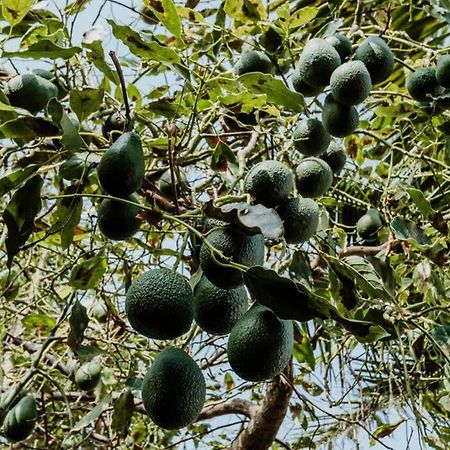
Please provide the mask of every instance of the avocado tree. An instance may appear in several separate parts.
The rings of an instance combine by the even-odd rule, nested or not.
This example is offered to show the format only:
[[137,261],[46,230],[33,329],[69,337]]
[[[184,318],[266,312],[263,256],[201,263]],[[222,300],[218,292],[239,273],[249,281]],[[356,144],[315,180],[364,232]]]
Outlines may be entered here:
[[31,0],[1,1],[0,178],[0,446],[16,448],[132,449],[218,449],[251,450],[317,448],[450,448],[449,362],[450,342],[448,235],[450,180],[450,5],[446,0],[333,1],[311,0],[179,0],[38,2]]

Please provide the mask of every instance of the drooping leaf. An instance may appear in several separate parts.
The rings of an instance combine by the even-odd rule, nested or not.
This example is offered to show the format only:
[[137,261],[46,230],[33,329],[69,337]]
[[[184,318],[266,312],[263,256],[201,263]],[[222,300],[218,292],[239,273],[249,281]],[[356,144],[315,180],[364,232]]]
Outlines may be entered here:
[[105,58],[104,50],[101,41],[94,41],[89,43],[83,43],[83,47],[89,49],[87,53],[87,58],[93,63],[96,68],[106,76],[109,80],[117,85],[119,84],[119,80],[117,75],[115,71],[109,66]]
[[45,118],[28,116],[26,117],[20,117],[16,119],[8,121],[0,126],[0,132],[5,138],[18,139],[23,139],[29,141],[41,137],[48,137],[57,136],[59,132],[58,128],[51,122],[44,119]]
[[134,396],[127,388],[114,403],[114,407],[112,415],[112,421],[111,425],[112,427],[120,437],[125,438],[128,434],[132,416],[134,409]]
[[294,358],[300,363],[307,363],[312,370],[316,369],[315,368],[315,363],[316,363],[313,350],[309,336],[295,323],[296,336],[294,344],[293,353]]
[[417,189],[411,188],[407,191],[411,199],[416,205],[421,213],[425,218],[427,217],[434,212],[434,211],[429,202],[421,191]]
[[176,7],[173,0],[160,0],[156,2],[152,0],[145,0],[144,3],[155,15],[161,22],[173,35],[179,39],[181,39],[182,27],[180,18]]
[[373,437],[371,440],[371,445],[375,445],[376,442],[374,438],[375,438],[380,439],[384,438],[392,434],[401,424],[405,422],[405,421],[406,420],[402,419],[397,422],[392,424],[384,424],[378,427],[373,433],[374,439]]
[[96,406],[86,415],[78,422],[75,425],[69,433],[74,433],[79,431],[85,428],[98,418],[109,405],[112,397],[108,394],[100,400]]
[[424,233],[422,229],[413,222],[407,219],[400,217],[395,217],[392,221],[390,225],[395,237],[398,239],[407,241],[413,243],[417,243],[420,245],[430,245],[431,241],[429,237]]
[[114,20],[108,20],[108,22],[112,28],[114,36],[125,44],[130,50],[134,54],[148,60],[153,60],[161,62],[174,63],[180,63],[180,56],[176,51],[166,46],[162,46],[158,42],[154,41],[147,42],[142,39],[139,33],[133,31],[129,26],[119,25]]
[[82,50],[80,47],[62,47],[47,39],[42,39],[28,47],[28,49],[14,52],[3,52],[2,56],[5,58],[13,58],[36,59],[59,59],[57,58],[67,59],[71,58]]
[[20,248],[28,239],[32,233],[34,228],[34,220],[36,216],[41,209],[42,204],[41,199],[41,191],[43,183],[43,179],[38,175],[36,175],[31,178],[20,188],[16,191],[4,211],[3,218],[8,231],[6,241],[6,246],[8,257],[8,266],[10,267],[14,256],[19,252]]
[[397,282],[394,269],[386,262],[379,258],[372,256],[368,256],[367,259],[373,266],[382,280],[383,285],[387,292],[389,292],[392,297],[396,296],[395,295],[396,286]]
[[71,314],[69,318],[70,330],[68,336],[68,344],[71,349],[76,352],[84,338],[84,333],[89,323],[89,319],[86,308],[77,300],[72,307]]
[[292,257],[292,261],[289,267],[289,274],[291,279],[298,282],[305,283],[310,289],[312,284],[312,272],[309,259],[306,253],[302,251],[296,250]]
[[268,74],[252,72],[240,76],[238,79],[249,91],[255,94],[266,94],[268,102],[287,109],[287,110],[298,113],[302,112],[304,108],[304,100],[302,95],[287,88],[285,84],[280,80]]
[[8,192],[19,187],[22,183],[29,179],[40,167],[37,165],[33,164],[25,168],[15,171],[11,173],[0,178],[0,196],[2,196]]
[[228,145],[221,141],[220,141],[216,147],[213,153],[211,160],[211,168],[216,171],[225,171],[230,168],[232,173],[237,173],[238,169],[238,162],[236,156]]
[[104,92],[102,88],[97,89],[91,88],[84,88],[82,89],[72,89],[70,93],[70,106],[77,116],[80,122],[83,122],[88,116],[94,112],[98,111],[103,101]]
[[2,14],[4,19],[12,26],[19,24],[30,10],[35,0],[2,0]]
[[72,270],[70,277],[69,284],[76,289],[85,290],[95,288],[101,280],[107,268],[107,259],[101,256],[94,256],[83,261],[75,266]]
[[328,22],[322,27],[318,30],[314,37],[319,38],[325,38],[332,35],[336,33],[337,31],[343,24],[344,23],[342,19],[336,19],[338,20],[333,20]]
[[80,221],[83,203],[81,198],[74,198],[72,199],[61,199],[57,201],[57,210],[58,220],[55,226],[60,230],[61,242],[61,247],[66,250],[72,242],[75,234],[75,230]]

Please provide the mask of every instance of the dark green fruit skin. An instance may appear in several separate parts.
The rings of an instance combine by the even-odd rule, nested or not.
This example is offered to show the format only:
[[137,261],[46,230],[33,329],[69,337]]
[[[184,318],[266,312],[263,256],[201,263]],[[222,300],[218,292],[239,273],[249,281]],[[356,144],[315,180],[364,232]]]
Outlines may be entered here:
[[[139,229],[141,221],[137,217],[139,210],[137,206],[110,199],[103,199],[101,202],[97,212],[98,214],[98,226],[103,235],[108,238],[114,240],[126,240],[135,234]],[[137,198],[133,195],[126,198],[128,201],[137,202]]]
[[394,69],[394,55],[386,43],[382,38],[375,36],[370,36],[364,40],[355,52],[354,59],[362,61],[365,65],[371,77],[372,84],[375,85],[385,80],[390,76]]
[[416,70],[406,79],[406,87],[410,95],[414,100],[424,102],[431,101],[431,96],[435,96],[439,94],[441,90],[439,83],[436,77],[436,73],[434,69],[430,67],[424,67]]
[[345,166],[347,158],[345,151],[335,140],[331,141],[329,146],[325,153],[321,155],[321,159],[322,159],[329,165],[332,170],[334,174],[339,174]]
[[296,183],[298,192],[304,197],[314,198],[321,197],[330,189],[333,181],[333,174],[331,169],[324,160],[313,157],[302,159],[296,169]]
[[335,49],[330,43],[323,39],[313,38],[305,46],[299,60],[297,67],[301,79],[310,86],[314,86],[318,88],[322,88],[328,85],[329,83],[332,72],[341,64],[341,59],[338,52]]
[[13,78],[6,83],[4,91],[11,105],[25,109],[34,114],[38,113],[45,108],[50,99],[58,97],[58,88],[51,82],[39,76],[32,74],[27,74],[23,75],[19,75]]
[[201,329],[213,335],[224,335],[229,333],[237,321],[246,311],[248,307],[247,296],[246,291],[243,285],[233,289],[222,289],[214,285],[204,276],[203,276],[194,289],[194,300],[195,304],[194,315],[194,319]]
[[253,196],[257,202],[269,207],[273,207],[288,197],[294,186],[294,178],[291,170],[284,164],[278,161],[272,160],[265,160],[253,166],[247,175],[244,181],[244,185],[245,191]]
[[363,239],[371,239],[376,237],[376,233],[382,226],[382,222],[380,216],[378,212],[375,208],[370,208],[367,213],[360,217],[356,225],[357,234]]
[[140,136],[135,132],[131,131],[123,134],[116,140],[104,154],[98,166],[98,175],[102,188],[109,194],[113,196],[122,197],[128,196],[140,188],[143,182],[145,172],[144,159]]
[[[158,188],[161,193],[167,197],[172,198],[173,194],[172,181],[170,169],[167,169],[161,176],[158,183]],[[187,185],[187,179],[184,171],[179,170],[179,178],[175,175],[176,179],[176,183],[177,195],[180,195],[181,187]]]
[[274,72],[274,66],[270,59],[264,52],[258,51],[253,50],[242,53],[241,59],[238,63],[236,67],[236,72],[238,76],[242,75],[246,73],[254,72],[258,72],[270,74]]
[[32,73],[46,79],[51,82],[57,87],[58,91],[58,99],[62,99],[66,96],[68,92],[67,87],[63,81],[60,78],[56,77],[54,73],[45,69],[41,69],[37,68],[32,70]]
[[292,85],[294,90],[300,93],[305,97],[314,97],[318,95],[323,91],[323,87],[319,87],[311,86],[302,80],[299,73],[298,69],[295,69],[292,76]]
[[344,35],[340,33],[336,33],[332,35],[325,38],[325,40],[331,44],[336,50],[339,54],[342,62],[347,61],[351,56],[353,51],[352,48],[352,44],[349,38]]
[[192,324],[194,313],[194,300],[192,290],[185,278],[179,274],[164,268],[150,270],[139,276],[131,285],[126,294],[125,310],[130,324],[135,331],[151,339],[174,339],[186,333]]
[[[209,243],[227,257],[232,258],[232,261],[247,266],[262,265],[264,261],[264,237],[260,234],[252,235],[248,235],[236,228],[231,227],[227,227],[222,229],[213,230],[206,238]],[[207,245],[203,243],[200,250],[200,265],[205,275],[211,283],[221,288],[226,289],[236,288],[243,283],[241,272],[233,268],[223,266],[215,262]]]
[[361,61],[350,61],[343,64],[336,69],[331,76],[330,84],[331,88],[331,92],[335,100],[344,105],[356,105],[364,101],[369,96],[372,85],[370,75],[365,66]]
[[9,440],[13,442],[18,442],[23,440],[32,434],[35,426],[37,415],[37,409],[35,399],[31,396],[27,395],[20,400],[7,414],[3,423],[3,435]]
[[292,352],[294,341],[292,321],[281,320],[269,309],[261,305],[256,304],[246,313],[240,319],[233,328],[229,336],[227,350],[230,365],[236,374],[245,380],[259,382],[272,378],[282,371],[288,363]]
[[436,69],[436,77],[438,81],[441,86],[446,88],[450,88],[450,55],[444,55],[439,58],[437,62]]
[[278,206],[277,211],[280,217],[283,221],[285,241],[289,244],[297,244],[308,241],[316,232],[319,221],[319,216],[320,212],[318,204],[313,200],[309,198],[303,198],[295,197],[287,200]]
[[75,374],[75,382],[79,389],[87,391],[93,390],[97,386],[100,381],[101,377],[101,373],[102,367],[98,362],[94,361],[89,362],[84,364],[79,368]]
[[345,137],[353,133],[357,128],[359,121],[359,116],[358,112],[354,106],[343,105],[336,101],[331,94],[326,97],[322,111],[322,123],[330,135],[337,137]]
[[104,137],[108,139],[111,138],[113,142],[117,140],[121,133],[124,133],[126,124],[125,118],[119,113],[115,112],[108,116],[104,122],[102,126],[102,133]]
[[307,156],[319,156],[327,149],[331,141],[331,137],[325,129],[320,120],[312,118],[307,118],[300,121],[294,131],[293,138],[294,147],[304,155]]
[[182,428],[192,423],[199,415],[203,407],[206,396],[206,385],[202,372],[194,360],[182,350],[174,348],[168,348],[159,353],[145,375],[142,385],[142,398],[144,406],[152,421],[158,426],[169,430]]

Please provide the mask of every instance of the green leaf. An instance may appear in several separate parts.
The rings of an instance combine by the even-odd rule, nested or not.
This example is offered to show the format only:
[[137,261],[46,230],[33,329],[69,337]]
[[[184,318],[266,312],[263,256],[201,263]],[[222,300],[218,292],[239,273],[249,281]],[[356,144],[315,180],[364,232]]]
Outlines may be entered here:
[[108,20],[108,22],[112,28],[113,33],[116,38],[120,40],[129,48],[131,52],[138,56],[147,60],[153,60],[161,62],[174,63],[180,64],[180,55],[174,50],[162,45],[155,41],[147,42],[142,39],[139,33],[133,31],[129,26],[119,25],[112,20]]
[[93,63],[96,68],[106,76],[109,80],[119,86],[119,79],[117,73],[110,68],[105,59],[105,55],[101,41],[94,41],[89,43],[83,43],[83,47],[89,49],[87,53],[87,58]]
[[255,94],[266,94],[268,102],[297,113],[303,112],[304,106],[304,100],[302,95],[296,92],[289,90],[282,81],[268,74],[252,72],[240,76],[238,79],[249,91]]
[[84,333],[89,323],[89,319],[86,308],[77,300],[72,307],[71,314],[69,318],[70,330],[68,336],[68,344],[72,350],[76,352],[84,338]]
[[99,110],[101,105],[103,101],[104,93],[103,89],[85,88],[79,90],[73,89],[70,93],[70,106],[77,116],[80,122],[80,123],[89,117],[89,115]]
[[[386,437],[392,434],[401,424],[405,422],[405,421],[406,420],[402,419],[397,422],[393,424],[384,424],[380,426],[373,432],[373,436],[378,439],[381,439]],[[371,445],[375,445],[376,441],[372,437],[371,441]]]
[[420,245],[431,245],[431,241],[429,237],[424,233],[422,229],[413,222],[407,219],[400,217],[395,217],[391,223],[391,228],[395,237],[398,239],[407,241],[411,243],[417,243]]
[[111,427],[113,428],[120,437],[125,438],[128,434],[134,408],[134,397],[132,393],[128,390],[124,391],[114,404]]
[[226,0],[224,4],[224,10],[227,15],[235,20],[239,22],[255,22],[267,19],[267,13],[262,0]]
[[42,204],[40,195],[43,183],[43,179],[39,175],[35,175],[26,182],[24,186],[17,190],[14,194],[11,200],[4,211],[3,218],[8,231],[6,239],[6,246],[8,258],[7,264],[10,268],[14,256],[19,252],[21,246],[27,241],[34,229],[34,220],[41,208]]
[[100,282],[107,268],[107,259],[100,256],[96,256],[85,260],[75,266],[72,270],[70,277],[69,284],[76,289],[85,290],[95,288]]
[[325,38],[332,35],[336,33],[339,28],[343,25],[344,21],[342,19],[338,19],[336,20],[330,21],[326,23],[323,27],[318,30],[314,37],[319,38]]
[[112,398],[111,394],[108,394],[100,400],[100,402],[85,416],[78,422],[75,425],[69,433],[74,433],[79,431],[85,428],[98,418],[109,405]]
[[40,332],[47,332],[51,330],[55,326],[56,322],[54,318],[43,314],[29,314],[22,319],[22,323],[25,327],[29,329],[33,329]]
[[289,24],[289,28],[298,28],[310,22],[318,15],[319,9],[315,7],[311,6],[307,6],[299,9],[291,15]]
[[0,178],[0,197],[12,190],[17,188],[24,182],[30,178],[39,168],[39,165],[34,164],[22,169],[18,170]]
[[2,56],[5,58],[15,58],[13,57],[29,59],[55,59],[60,58],[65,59],[69,59],[83,50],[79,47],[69,47],[65,48],[60,46],[49,40],[43,39],[32,45],[26,50],[11,52],[3,52]]
[[2,13],[3,17],[12,27],[18,24],[23,20],[26,15],[30,10],[35,0],[2,0]]
[[296,360],[300,363],[306,362],[313,371],[315,368],[315,363],[316,363],[312,346],[308,335],[296,325],[296,331],[299,337],[296,337],[293,350],[293,355]]
[[83,203],[81,198],[75,198],[71,199],[59,199],[57,202],[57,210],[58,220],[55,227],[60,228],[61,246],[63,249],[67,249],[72,242],[75,234],[75,230],[79,223],[81,218],[82,209]]
[[411,199],[416,205],[421,213],[425,218],[429,216],[430,214],[434,212],[434,211],[429,202],[421,191],[417,189],[411,188],[407,190],[407,191]]
[[296,250],[292,257],[292,261],[289,267],[289,272],[290,278],[294,281],[302,283],[311,289],[313,279],[312,276],[312,272],[309,259],[306,253],[302,251]]
[[0,132],[5,138],[16,139],[24,139],[28,141],[41,137],[50,137],[57,136],[59,132],[58,128],[51,122],[39,117],[26,116],[28,117],[21,117],[7,122],[0,126]]
[[181,21],[176,7],[173,0],[159,0],[157,3],[158,9],[152,6],[157,2],[152,2],[151,0],[145,0],[144,3],[155,15],[162,23],[173,35],[179,39],[181,39],[181,35],[182,29]]
[[228,145],[221,141],[220,141],[214,150],[211,160],[211,168],[215,171],[225,171],[231,169],[232,174],[236,174],[238,171],[238,162],[236,156]]

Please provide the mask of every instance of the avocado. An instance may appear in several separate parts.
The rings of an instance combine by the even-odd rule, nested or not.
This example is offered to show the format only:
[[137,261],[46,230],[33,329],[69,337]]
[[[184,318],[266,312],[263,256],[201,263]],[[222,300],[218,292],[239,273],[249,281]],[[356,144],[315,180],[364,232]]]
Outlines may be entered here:
[[304,197],[308,197],[312,198],[321,197],[330,189],[333,181],[333,174],[331,168],[324,160],[313,157],[302,159],[296,169],[296,184],[298,192]]
[[277,211],[283,222],[285,239],[288,244],[297,244],[308,241],[316,232],[319,221],[319,216],[320,212],[318,204],[313,200],[309,198],[304,198],[297,197],[286,200],[278,206]]
[[[103,235],[108,238],[114,240],[126,240],[135,234],[139,229],[141,221],[136,217],[139,211],[139,207],[113,199],[103,199],[98,208],[98,226]],[[133,194],[125,199],[137,203],[137,198]]]
[[321,121],[314,118],[305,118],[299,121],[293,133],[293,139],[294,147],[305,156],[318,156],[324,152],[328,147],[332,138],[325,129]]
[[86,169],[86,165],[84,160],[79,157],[75,152],[60,166],[59,171],[59,176],[63,179],[69,181],[82,179],[81,178]]
[[362,61],[365,65],[370,75],[372,84],[374,85],[386,80],[390,76],[394,69],[394,55],[391,50],[383,39],[377,36],[370,36],[364,40],[362,44],[357,49],[354,55],[354,59]]
[[98,362],[94,361],[89,361],[81,366],[75,373],[75,383],[79,389],[86,391],[93,390],[98,384],[101,378],[101,374],[102,366]]
[[330,82],[331,92],[336,101],[344,105],[356,105],[362,102],[369,96],[372,85],[371,84],[371,78],[364,63],[360,61],[350,61],[341,65],[332,73]]
[[98,167],[98,175],[101,186],[108,194],[118,197],[126,197],[140,188],[143,182],[145,173],[144,158],[140,136],[134,130],[123,134],[112,144],[102,157]]
[[360,217],[356,224],[356,228],[358,236],[366,240],[375,238],[378,231],[382,226],[382,222],[378,210],[374,208],[370,208],[367,213]]
[[[173,198],[173,194],[172,181],[170,169],[167,169],[161,176],[158,183],[158,188],[161,193],[167,197]],[[187,186],[187,178],[185,173],[182,169],[174,172],[176,179],[176,187],[177,195],[179,195],[183,189],[183,187]]]
[[185,278],[181,275],[165,268],[156,268],[143,273],[133,282],[126,293],[125,309],[130,324],[135,331],[151,339],[174,339],[184,334],[189,330],[193,320],[194,312],[194,302],[192,290]]
[[450,88],[450,55],[443,55],[438,59],[436,67],[436,77],[438,81],[441,86],[446,88]]
[[298,62],[297,68],[301,80],[311,86],[319,88],[323,88],[329,84],[330,78],[332,73],[341,63],[341,59],[338,52],[336,50],[331,44],[324,39],[314,38],[309,41],[305,46]]
[[336,33],[332,35],[325,38],[325,40],[331,44],[336,50],[338,52],[343,63],[349,59],[353,52],[352,48],[352,44],[349,38],[344,35],[340,33]]
[[322,159],[329,165],[333,172],[333,174],[339,174],[345,166],[347,158],[345,151],[335,140],[332,140],[329,146],[325,152],[321,155],[321,159]]
[[202,410],[206,397],[206,385],[203,374],[194,360],[181,349],[171,347],[165,349],[157,355],[142,381],[142,399],[145,409],[153,422],[159,427],[170,430],[182,428],[194,422]]
[[[206,238],[207,242],[219,251],[226,257],[231,258],[233,262],[246,266],[262,265],[264,261],[264,239],[261,234],[249,235],[243,231],[235,227],[230,226],[211,231]],[[210,248],[204,242],[201,247],[200,252],[200,265],[205,275],[210,282],[221,288],[226,289],[236,288],[243,283],[242,275],[239,270],[231,267],[225,267],[214,260],[219,258],[217,255],[212,256]]]
[[359,121],[359,116],[358,112],[354,106],[343,105],[335,100],[330,93],[325,99],[322,111],[322,123],[330,135],[337,137],[344,137],[353,133],[357,128]]
[[126,121],[124,117],[119,112],[114,112],[107,117],[104,122],[102,126],[102,134],[105,138],[110,139],[115,142],[121,134],[125,132],[126,125]]
[[269,309],[256,303],[252,308],[243,315],[232,329],[228,341],[227,349],[229,364],[236,374],[245,380],[259,382],[272,378],[282,371],[288,364],[293,349],[294,339],[292,322],[287,320],[281,320]]
[[240,60],[236,66],[236,72],[238,76],[240,76],[246,73],[254,72],[258,72],[270,74],[274,73],[274,67],[272,62],[268,56],[263,52],[254,50],[250,50],[243,53]]
[[31,435],[34,429],[37,417],[37,408],[35,398],[29,395],[26,395],[19,400],[8,412],[3,422],[3,435],[9,440],[13,442],[18,442],[24,440]]
[[194,288],[194,319],[201,329],[213,335],[221,335],[228,334],[237,321],[246,311],[248,306],[246,290],[243,285],[233,289],[223,289],[215,286],[204,275]]
[[312,86],[302,80],[299,73],[298,68],[296,68],[293,73],[292,78],[292,85],[295,91],[299,92],[305,97],[315,97],[323,91],[323,87],[318,87]]
[[34,74],[16,75],[5,84],[4,92],[12,106],[23,108],[34,114],[38,113],[46,107],[51,98],[58,98],[58,88],[51,82],[41,77]]
[[430,67],[423,67],[414,71],[406,80],[406,87],[408,92],[413,99],[420,102],[432,101],[431,97],[437,96],[442,90],[436,77],[435,69]]
[[273,207],[288,197],[293,188],[294,182],[294,178],[292,172],[289,167],[279,161],[271,160],[265,160],[254,165],[247,174],[244,181],[244,187],[245,191],[253,196],[257,202],[262,204],[267,207]]
[[62,99],[63,98],[67,95],[68,91],[67,87],[63,80],[62,79],[57,77],[55,74],[48,70],[39,68],[37,68],[32,70],[32,73],[45,79],[52,82],[57,88],[58,90],[58,99]]

